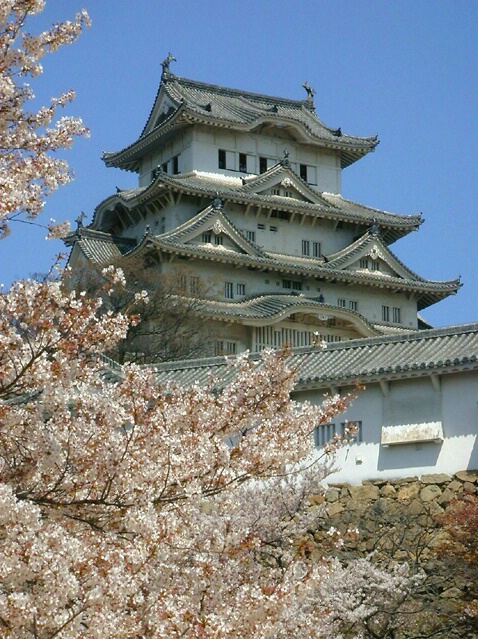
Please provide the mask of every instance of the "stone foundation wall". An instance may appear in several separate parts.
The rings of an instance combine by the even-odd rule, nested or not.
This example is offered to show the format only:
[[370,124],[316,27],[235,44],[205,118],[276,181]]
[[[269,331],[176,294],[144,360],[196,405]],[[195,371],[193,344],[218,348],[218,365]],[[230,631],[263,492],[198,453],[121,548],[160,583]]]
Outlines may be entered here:
[[[443,544],[448,537],[439,523],[439,516],[445,513],[455,499],[465,499],[478,494],[478,471],[462,471],[451,476],[443,474],[432,474],[392,481],[377,480],[364,482],[358,486],[342,484],[330,485],[324,495],[317,496],[314,500],[315,506],[325,507],[326,514],[316,530],[310,533],[309,542],[313,542],[314,552],[318,552],[330,542],[330,528],[334,527],[344,535],[344,544],[338,554],[344,559],[366,556],[373,551],[373,561],[380,561],[387,565],[394,562],[408,562],[412,571],[426,576],[416,596],[418,616],[432,627],[434,623],[441,623],[446,630],[433,636],[440,638],[478,636],[461,630],[456,634],[449,629],[457,625],[447,626],[449,620],[464,616],[460,612],[467,603],[478,599],[478,583],[476,567],[468,564],[460,558],[452,557],[442,551]],[[356,528],[360,531],[358,535],[347,535],[345,531]],[[413,635],[398,632],[394,637],[408,637]]]

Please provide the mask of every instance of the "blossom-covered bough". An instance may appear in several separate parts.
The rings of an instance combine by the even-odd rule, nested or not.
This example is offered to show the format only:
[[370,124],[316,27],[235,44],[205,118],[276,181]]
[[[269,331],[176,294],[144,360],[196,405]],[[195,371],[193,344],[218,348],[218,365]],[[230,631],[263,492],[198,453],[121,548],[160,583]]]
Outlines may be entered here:
[[[324,460],[309,464],[313,429],[347,407],[350,397],[334,397],[318,407],[290,400],[296,373],[287,366],[287,353],[265,352],[260,362],[239,357],[229,384],[212,379],[206,387],[161,387],[153,370],[127,365],[112,376],[99,358],[125,336],[130,318],[102,310],[101,302],[63,289],[61,282],[19,282],[0,296],[0,637],[7,639],[267,639],[305,639],[360,635],[370,617],[404,595],[409,581],[401,568],[384,571],[367,560],[342,563],[333,557],[333,546],[320,548],[303,542],[323,512],[308,506],[329,468]],[[44,3],[37,0],[4,0],[0,7],[2,29],[0,135],[2,140],[0,199],[4,230],[14,215],[36,216],[46,195],[68,178],[67,166],[48,157],[46,150],[71,143],[71,135],[82,131],[80,123],[59,124],[62,134],[39,130],[39,125],[49,124],[59,103],[28,117],[23,110],[25,94],[14,81],[15,74],[36,73],[42,52],[75,39],[88,19],[84,13],[73,23],[55,26],[49,34],[23,38],[23,51],[13,49],[27,15],[40,11]]]
[[0,239],[9,233],[9,223],[14,219],[34,219],[42,210],[46,198],[60,186],[69,182],[72,176],[66,161],[54,155],[60,150],[70,148],[76,136],[84,136],[89,133],[80,118],[62,117],[54,124],[58,109],[65,107],[76,97],[71,90],[52,100],[50,105],[35,112],[27,111],[27,105],[34,97],[29,81],[42,73],[41,59],[48,53],[57,51],[62,45],[74,42],[89,23],[87,12],[78,13],[74,21],[54,25],[50,30],[34,36],[24,32],[23,27],[28,16],[40,13],[46,3],[42,0],[3,0],[0,4]]

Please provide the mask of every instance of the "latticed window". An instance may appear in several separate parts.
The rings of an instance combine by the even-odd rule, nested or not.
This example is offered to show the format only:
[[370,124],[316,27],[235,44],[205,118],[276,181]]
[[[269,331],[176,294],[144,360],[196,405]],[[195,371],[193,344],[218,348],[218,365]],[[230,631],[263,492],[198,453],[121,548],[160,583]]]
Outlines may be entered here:
[[382,321],[389,322],[390,320],[390,307],[386,305],[383,305],[382,308]]
[[234,287],[232,282],[225,282],[225,298],[228,299],[233,299],[234,295]]
[[236,292],[238,296],[245,296],[245,284],[243,283],[237,283],[236,288]]
[[401,321],[401,309],[398,307],[393,307],[392,312],[392,321],[395,323],[400,323]]
[[307,256],[311,255],[310,254],[310,241],[308,240],[302,240],[302,255]]
[[199,277],[197,276],[190,276],[189,287],[190,285],[190,294],[193,295],[199,294]]
[[332,440],[336,433],[336,427],[335,423],[328,423],[326,424],[322,424],[315,428],[314,433],[314,442],[317,447],[323,447]]
[[216,356],[229,355],[233,355],[237,353],[237,346],[236,342],[223,340],[217,340],[214,344],[214,355]]

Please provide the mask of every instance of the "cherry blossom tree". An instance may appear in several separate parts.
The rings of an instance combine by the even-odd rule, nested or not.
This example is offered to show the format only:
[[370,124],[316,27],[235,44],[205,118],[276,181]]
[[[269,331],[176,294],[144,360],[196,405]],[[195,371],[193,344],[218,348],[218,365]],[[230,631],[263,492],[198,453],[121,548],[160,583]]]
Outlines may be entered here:
[[296,377],[287,365],[287,354],[266,352],[259,363],[244,357],[231,364],[231,382],[212,379],[206,387],[160,387],[155,371],[130,365],[107,370],[99,355],[127,333],[128,319],[112,314],[98,314],[99,302],[62,291],[61,283],[19,283],[0,298],[0,476],[0,626],[5,639],[177,637],[336,637],[341,623],[357,624],[406,587],[407,580],[402,570],[386,573],[366,560],[341,565],[326,548],[312,550],[298,543],[323,513],[308,507],[310,495],[320,493],[320,483],[328,470],[326,462],[303,467],[310,453],[313,429],[347,407],[350,398],[331,397],[319,407],[290,400]]
[[[34,36],[23,31],[27,17],[40,13],[46,4],[43,0],[3,0],[0,4],[0,239],[9,233],[9,223],[16,218],[34,219],[43,208],[45,199],[61,185],[69,182],[72,176],[66,162],[55,155],[60,150],[70,148],[75,137],[87,135],[88,131],[79,118],[62,117],[54,124],[58,110],[64,107],[75,98],[74,91],[68,91],[51,101],[50,105],[31,112],[26,106],[35,97],[28,81],[42,74],[41,60],[47,53],[56,52],[62,45],[74,42],[89,23],[89,17],[85,11],[78,14],[74,21],[54,25],[50,30]],[[59,231],[64,232],[68,229],[61,227]]]
[[[102,302],[63,288],[61,281],[19,282],[0,296],[0,635],[6,639],[200,639],[339,638],[344,627],[347,637],[359,637],[365,620],[405,593],[409,583],[405,568],[396,566],[386,571],[366,559],[343,562],[334,557],[333,546],[342,542],[335,529],[330,531],[330,543],[320,548],[310,542],[310,533],[323,511],[309,500],[321,491],[321,482],[330,469],[330,455],[339,440],[331,444],[320,460],[311,460],[312,430],[346,408],[351,397],[331,397],[318,406],[291,401],[297,373],[287,365],[287,353],[265,352],[260,362],[241,357],[231,363],[228,378],[184,388],[160,385],[155,370],[106,362],[104,357],[127,333],[133,319],[101,309]],[[39,0],[4,0],[0,5],[1,43],[0,115],[2,143],[0,197],[4,233],[15,215],[37,216],[47,195],[70,178],[67,166],[49,153],[70,144],[73,135],[85,132],[80,122],[62,119],[54,130],[47,130],[57,109],[70,99],[70,93],[36,114],[26,114],[24,104],[31,96],[30,89],[18,83],[25,76],[39,74],[41,55],[75,39],[88,20],[85,13],[39,37],[24,35],[21,48],[15,48],[27,16],[39,12],[45,4]],[[122,279],[121,272],[108,272],[108,278]]]

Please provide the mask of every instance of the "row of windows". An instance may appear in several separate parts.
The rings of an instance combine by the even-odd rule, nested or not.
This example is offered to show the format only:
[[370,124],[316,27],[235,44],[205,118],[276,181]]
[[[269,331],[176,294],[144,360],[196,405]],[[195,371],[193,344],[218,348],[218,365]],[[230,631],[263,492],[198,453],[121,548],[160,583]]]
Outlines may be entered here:
[[213,234],[209,231],[202,233],[202,242],[205,243],[213,243],[218,246],[223,245],[224,238],[222,235],[218,235],[214,234],[214,238],[213,239]]
[[255,173],[255,157],[244,153],[240,153],[218,149],[218,168],[226,170],[237,171],[245,173]]
[[361,258],[360,261],[360,268],[375,271],[379,271],[380,269],[380,265],[379,261],[366,258]]
[[347,300],[343,298],[339,298],[338,300],[337,298],[337,306],[338,306],[342,308],[348,308],[349,310],[356,311],[358,310],[358,302],[355,300]]
[[334,423],[320,424],[314,431],[314,442],[317,447],[322,447],[328,444],[333,439],[336,434],[340,434],[340,436],[344,436],[346,427],[352,425],[359,430],[354,437],[354,441],[359,442],[363,442],[363,436],[362,421],[356,421],[352,422],[344,422],[339,425]]
[[321,243],[319,242],[307,240],[302,240],[302,256],[309,256],[311,255],[316,258],[321,257]]
[[[387,305],[382,305],[382,321],[386,322],[401,323],[401,309],[398,307],[392,307],[392,309]],[[392,311],[390,314],[390,310]]]
[[217,340],[214,344],[214,355],[216,356],[231,355],[235,355],[237,352],[237,343],[233,341]]
[[[272,326],[265,326],[255,328],[255,350],[258,351],[268,348],[273,348],[278,349],[287,346],[294,348],[311,346],[315,344],[317,340],[317,335],[315,331],[311,330],[302,330],[283,327],[279,328]],[[342,341],[342,337],[339,335],[324,333],[319,336],[328,343],[332,343]]]
[[287,289],[289,289],[299,291],[303,290],[303,283],[300,281],[287,279],[283,279],[282,282],[282,288]]
[[246,288],[244,283],[238,283],[234,286],[234,282],[225,282],[224,295],[226,299],[234,299],[234,293],[239,297],[244,297],[246,293]]
[[[229,151],[222,149],[218,149],[218,169],[237,171],[244,173],[255,173],[255,156],[244,153]],[[298,164],[298,172],[301,178],[309,184],[317,185],[317,171],[316,167],[305,164]],[[264,156],[259,156],[259,173],[262,174],[277,163],[277,159]],[[292,197],[292,192],[288,191],[283,194],[288,197]],[[278,192],[272,192],[276,195],[284,195],[277,189]]]
[[155,168],[152,172],[152,180],[156,177],[160,168],[162,172],[172,174],[180,174],[179,161],[179,156],[175,156],[166,162],[162,163],[159,168]]
[[179,284],[180,286],[181,292],[190,294],[195,295],[199,294],[199,276],[193,276],[181,275]]
[[[258,223],[257,227],[259,231],[260,230],[264,230],[266,229],[266,225],[263,223]],[[278,227],[274,225],[270,225],[268,229],[272,232],[276,232],[278,231]]]

